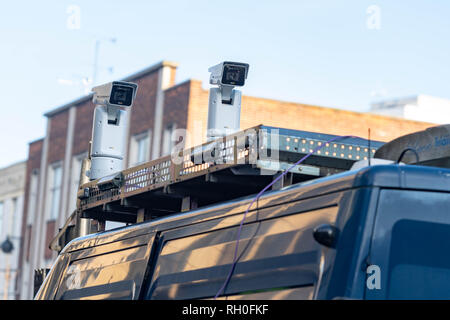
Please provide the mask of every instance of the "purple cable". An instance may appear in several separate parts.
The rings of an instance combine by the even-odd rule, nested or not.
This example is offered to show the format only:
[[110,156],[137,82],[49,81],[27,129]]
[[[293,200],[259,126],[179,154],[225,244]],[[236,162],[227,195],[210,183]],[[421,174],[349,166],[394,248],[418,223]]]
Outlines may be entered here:
[[225,281],[222,286],[217,293],[214,298],[215,299],[220,295],[221,295],[228,284],[231,278],[237,263],[237,257],[242,227],[245,220],[247,214],[252,206],[260,197],[263,193],[296,166],[300,164],[310,156],[314,153],[321,149],[328,143],[338,140],[350,138],[360,138],[360,137],[349,135],[345,136],[341,136],[335,137],[327,141],[320,146],[319,146],[314,149],[309,153],[299,160],[280,175],[257,194],[248,207],[245,212],[239,226],[234,255],[233,262],[227,277]]

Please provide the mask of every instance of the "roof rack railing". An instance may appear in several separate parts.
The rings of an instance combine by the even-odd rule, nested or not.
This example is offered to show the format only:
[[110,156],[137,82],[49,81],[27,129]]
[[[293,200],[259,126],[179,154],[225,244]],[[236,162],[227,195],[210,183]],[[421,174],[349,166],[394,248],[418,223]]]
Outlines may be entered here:
[[[272,190],[296,183],[334,174],[351,169],[355,162],[373,157],[376,151],[384,143],[371,140],[370,147],[367,140],[359,138],[349,138],[339,142],[327,143],[337,136],[325,134],[258,125],[212,141],[174,153],[96,180],[90,181],[82,172],[77,197],[77,207],[50,245],[51,250],[59,251],[72,239],[88,233],[104,231],[106,220],[133,224],[230,200],[257,193],[300,159],[321,145],[320,151],[315,152],[300,165],[296,166],[279,181],[272,186]],[[89,170],[89,159],[85,159],[84,171]],[[84,223],[87,227],[84,233],[80,232]]]
[[[78,192],[77,210],[83,218],[133,223],[158,217],[255,193],[278,174],[286,169],[315,147],[324,143],[334,136],[324,134],[270,127],[259,125],[213,141],[124,170],[120,173],[89,182],[81,186]],[[308,159],[305,163],[296,167],[283,183],[273,187],[279,188],[286,184],[309,180],[343,171],[349,170],[354,162],[373,156],[382,143],[373,141],[371,151],[365,139],[353,138],[325,146]]]
[[[89,232],[102,231],[106,221],[116,221],[131,224],[145,221],[257,193],[300,159],[319,146],[323,146],[302,163],[294,168],[277,183],[271,189],[279,189],[290,184],[306,181],[352,169],[354,163],[372,158],[391,160],[396,160],[405,148],[413,148],[418,155],[406,153],[401,161],[405,163],[436,166],[450,168],[450,125],[436,126],[423,131],[403,136],[387,143],[357,138],[350,138],[337,142],[327,143],[338,136],[259,125],[204,144],[133,167],[103,178],[81,184],[78,191],[77,208],[52,242],[51,249],[59,251],[67,243],[76,236],[77,224],[82,219],[93,221]],[[76,220],[74,227],[69,224]],[[417,163],[417,155],[421,161]],[[89,180],[81,179],[84,183]]]

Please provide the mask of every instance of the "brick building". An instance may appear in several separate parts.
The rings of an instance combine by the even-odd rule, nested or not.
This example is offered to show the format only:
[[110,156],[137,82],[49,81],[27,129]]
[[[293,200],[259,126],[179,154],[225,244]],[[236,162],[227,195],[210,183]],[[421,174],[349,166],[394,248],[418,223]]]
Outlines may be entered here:
[[[88,95],[47,113],[47,130],[45,138],[29,143],[29,156],[27,164],[25,200],[22,230],[23,237],[19,267],[22,271],[17,282],[17,288],[22,299],[32,299],[33,269],[50,266],[56,254],[48,249],[48,245],[58,229],[75,208],[81,161],[87,154],[89,141],[91,137],[94,106],[91,101],[92,96]],[[208,102],[208,90],[204,90],[200,81],[191,79],[175,85],[175,79],[177,64],[164,61],[123,79],[135,82],[140,86],[129,120],[127,155],[125,161],[128,167],[168,154],[171,148],[170,134],[177,128],[184,128],[193,133],[200,131],[204,141],[206,133]],[[371,128],[372,139],[386,141],[407,133],[425,129],[433,124],[370,114],[353,112],[295,103],[243,96],[242,101],[241,128],[246,128],[260,124],[340,135],[351,134],[366,137],[368,128]],[[187,144],[192,145],[203,142],[192,139]]]

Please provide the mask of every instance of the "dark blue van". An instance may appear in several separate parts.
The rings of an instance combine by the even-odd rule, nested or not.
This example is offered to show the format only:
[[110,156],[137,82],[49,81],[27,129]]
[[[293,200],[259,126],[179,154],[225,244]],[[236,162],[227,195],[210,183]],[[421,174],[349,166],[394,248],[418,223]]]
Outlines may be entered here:
[[[405,165],[375,165],[289,186],[279,190],[265,193],[247,214],[240,235],[238,257],[232,277],[218,299],[450,299],[450,170],[440,168]],[[64,248],[37,294],[36,299],[213,299],[223,284],[232,266],[239,226],[252,197],[246,197],[195,210],[73,240]]]

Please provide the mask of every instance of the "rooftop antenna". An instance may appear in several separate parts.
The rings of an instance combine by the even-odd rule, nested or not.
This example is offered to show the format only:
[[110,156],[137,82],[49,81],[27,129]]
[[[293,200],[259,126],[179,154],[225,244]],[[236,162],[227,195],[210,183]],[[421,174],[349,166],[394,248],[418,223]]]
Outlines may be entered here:
[[210,84],[219,86],[210,89],[209,96],[207,139],[209,141],[234,133],[240,130],[241,92],[233,88],[236,86],[243,86],[248,73],[249,64],[237,62],[224,61],[224,62],[209,68],[208,71],[211,72],[210,79]]
[[98,64],[99,48],[102,41],[106,41],[106,40],[114,44],[117,42],[117,39],[113,37],[114,38],[104,39],[98,39],[95,41],[94,52],[93,72],[92,79],[92,84],[95,85],[96,85],[98,70]]

